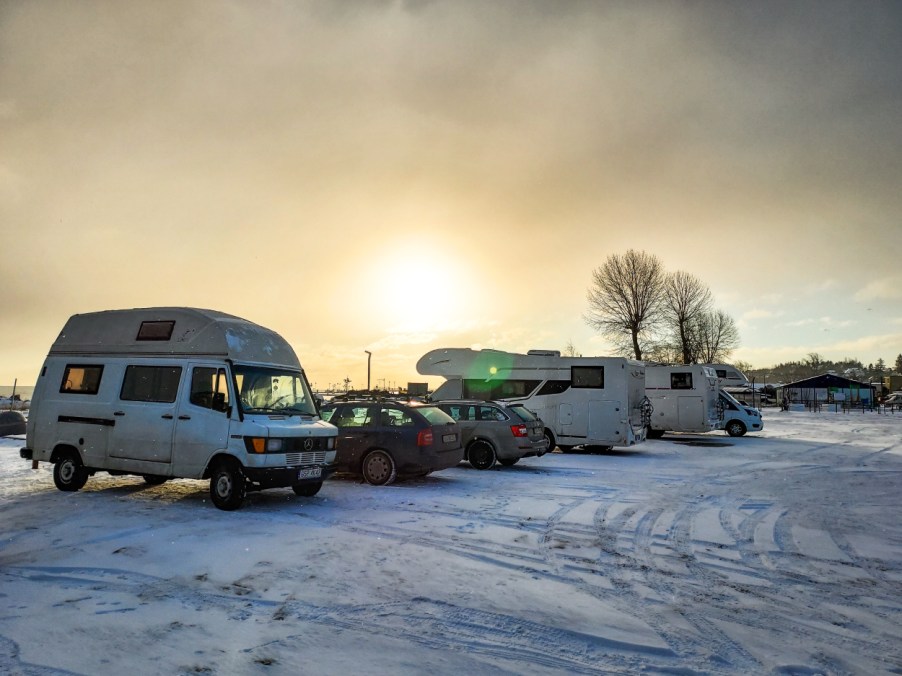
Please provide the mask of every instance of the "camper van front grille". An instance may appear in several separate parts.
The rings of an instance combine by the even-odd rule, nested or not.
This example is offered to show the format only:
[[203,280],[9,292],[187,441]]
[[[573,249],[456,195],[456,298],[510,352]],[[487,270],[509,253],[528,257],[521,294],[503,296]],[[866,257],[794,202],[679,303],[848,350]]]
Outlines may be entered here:
[[325,463],[326,451],[318,451],[314,452],[292,453],[286,453],[286,461],[288,466],[299,466],[315,464],[321,464]]

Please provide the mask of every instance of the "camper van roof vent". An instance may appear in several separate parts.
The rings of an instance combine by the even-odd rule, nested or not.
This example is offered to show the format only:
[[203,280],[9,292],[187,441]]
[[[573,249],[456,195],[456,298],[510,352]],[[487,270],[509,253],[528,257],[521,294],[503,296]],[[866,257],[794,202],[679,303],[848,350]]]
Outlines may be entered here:
[[143,321],[140,326],[136,339],[139,341],[169,341],[172,335],[175,321]]
[[560,357],[561,355],[560,351],[556,350],[548,350],[534,349],[527,352],[528,355],[537,356],[547,356]]

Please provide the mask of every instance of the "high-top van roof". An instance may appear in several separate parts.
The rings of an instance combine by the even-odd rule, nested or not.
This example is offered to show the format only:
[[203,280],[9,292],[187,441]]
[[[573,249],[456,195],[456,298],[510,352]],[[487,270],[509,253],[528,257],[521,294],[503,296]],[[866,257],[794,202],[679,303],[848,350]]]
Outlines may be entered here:
[[50,355],[169,356],[220,357],[239,362],[282,366],[300,370],[299,360],[290,345],[280,336],[271,330],[235,316],[212,310],[181,307],[159,307],[96,312],[72,315],[50,349]]

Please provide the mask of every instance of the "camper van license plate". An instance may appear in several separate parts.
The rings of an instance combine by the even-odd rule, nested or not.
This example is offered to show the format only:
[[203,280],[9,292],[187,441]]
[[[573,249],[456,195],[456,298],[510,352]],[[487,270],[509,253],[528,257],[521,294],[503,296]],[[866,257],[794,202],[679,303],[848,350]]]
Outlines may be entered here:
[[298,479],[320,478],[321,474],[321,468],[317,467],[316,468],[302,469],[298,471]]

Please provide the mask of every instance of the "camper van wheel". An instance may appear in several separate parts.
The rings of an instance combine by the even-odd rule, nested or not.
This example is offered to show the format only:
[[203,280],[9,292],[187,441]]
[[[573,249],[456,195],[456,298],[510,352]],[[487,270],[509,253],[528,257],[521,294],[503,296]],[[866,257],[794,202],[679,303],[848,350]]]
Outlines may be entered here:
[[364,459],[362,465],[362,474],[367,483],[374,485],[387,485],[393,482],[396,477],[396,469],[395,464],[391,457],[387,452],[380,450],[373,450]]
[[726,426],[726,430],[729,436],[736,437],[741,437],[746,433],[747,429],[745,425],[742,421],[736,420],[731,420]]
[[312,497],[316,495],[322,487],[323,483],[321,482],[298,484],[293,485],[292,488],[295,494],[302,497]]
[[520,458],[505,458],[503,459],[499,459],[499,462],[504,466],[513,466],[518,462]]
[[217,508],[228,511],[234,510],[240,507],[244,499],[246,491],[245,484],[245,478],[240,465],[237,461],[230,459],[224,459],[216,462],[211,473],[210,484],[210,492],[211,500]]
[[164,484],[169,478],[164,476],[159,475],[141,475],[146,484],[153,486]]
[[547,446],[547,452],[551,452],[555,449],[557,444],[553,435],[548,429],[545,429],[544,436],[548,443]]
[[72,451],[68,451],[60,457],[54,466],[53,473],[54,482],[57,488],[62,491],[77,491],[82,488],[85,484],[89,475],[88,470],[82,465],[81,461],[76,452]]
[[468,460],[473,467],[480,470],[484,470],[492,468],[496,461],[496,456],[493,447],[488,443],[484,441],[475,441],[470,446],[468,450]]

